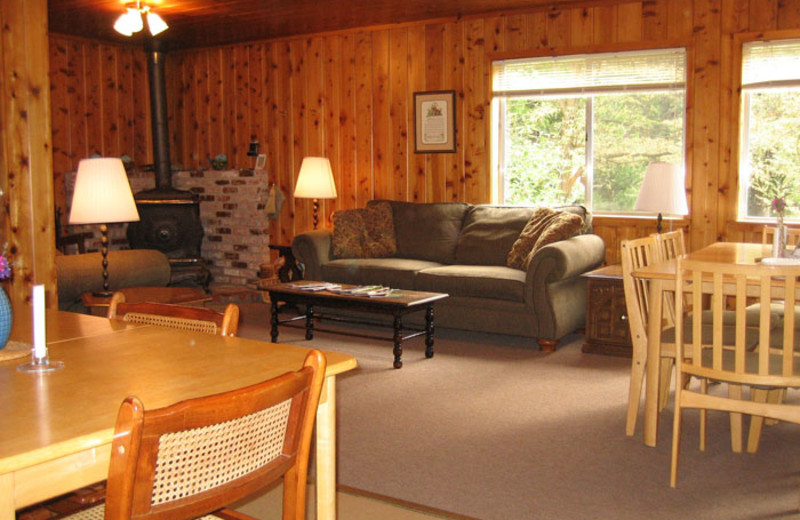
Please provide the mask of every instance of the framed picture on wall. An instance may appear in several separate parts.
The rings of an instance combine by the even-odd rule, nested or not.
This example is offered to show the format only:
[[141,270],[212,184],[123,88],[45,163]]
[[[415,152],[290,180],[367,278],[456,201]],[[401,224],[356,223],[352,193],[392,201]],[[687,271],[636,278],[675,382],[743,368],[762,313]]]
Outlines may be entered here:
[[262,170],[265,168],[266,162],[266,154],[259,154],[257,157],[255,167],[256,170]]
[[415,153],[454,153],[456,149],[455,123],[456,119],[455,108],[455,90],[445,91],[414,92],[414,125]]

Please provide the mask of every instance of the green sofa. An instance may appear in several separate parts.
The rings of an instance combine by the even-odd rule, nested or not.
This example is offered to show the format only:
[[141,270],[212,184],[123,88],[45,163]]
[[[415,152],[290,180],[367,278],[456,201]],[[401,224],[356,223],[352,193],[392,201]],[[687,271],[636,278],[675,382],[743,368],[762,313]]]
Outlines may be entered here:
[[604,262],[605,244],[600,237],[591,233],[591,215],[581,206],[568,206],[556,209],[581,215],[584,224],[580,234],[543,247],[532,256],[527,271],[506,267],[508,253],[533,213],[534,208],[492,206],[461,203],[415,203],[388,201],[392,209],[397,252],[389,258],[333,258],[332,253],[332,229],[308,231],[295,237],[292,247],[306,279],[355,284],[381,284],[395,288],[448,293],[450,297],[435,306],[435,322],[437,326],[475,331],[516,335],[536,338],[543,351],[553,351],[560,338],[585,326],[586,300],[585,282],[581,275]]

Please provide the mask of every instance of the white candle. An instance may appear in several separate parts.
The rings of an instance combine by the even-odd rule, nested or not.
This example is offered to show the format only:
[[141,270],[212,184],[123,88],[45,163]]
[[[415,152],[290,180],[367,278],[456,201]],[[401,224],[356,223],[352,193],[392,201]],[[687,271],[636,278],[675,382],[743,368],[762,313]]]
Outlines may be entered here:
[[47,355],[45,317],[45,289],[44,285],[35,285],[33,288],[33,331],[34,357],[38,360],[44,359]]

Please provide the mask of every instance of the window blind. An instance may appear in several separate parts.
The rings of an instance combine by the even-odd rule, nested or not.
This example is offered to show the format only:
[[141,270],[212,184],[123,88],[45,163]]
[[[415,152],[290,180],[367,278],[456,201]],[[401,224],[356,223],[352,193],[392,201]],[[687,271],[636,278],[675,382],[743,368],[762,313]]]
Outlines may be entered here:
[[686,54],[683,48],[663,49],[536,58],[501,60],[493,62],[493,92],[495,96],[546,95],[575,95],[610,91],[684,89],[686,78]]
[[787,87],[800,86],[800,39],[793,40],[763,41],[744,43],[742,51],[742,88],[749,89]]

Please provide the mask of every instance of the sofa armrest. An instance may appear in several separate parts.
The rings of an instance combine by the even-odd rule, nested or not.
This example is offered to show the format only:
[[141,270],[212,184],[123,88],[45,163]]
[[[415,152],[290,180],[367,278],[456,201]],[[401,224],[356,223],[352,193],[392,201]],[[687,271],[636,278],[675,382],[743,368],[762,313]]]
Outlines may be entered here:
[[585,308],[586,304],[585,281],[580,275],[602,264],[605,258],[605,243],[599,236],[592,234],[583,234],[548,245],[537,251],[531,260],[527,271],[525,297],[526,303],[532,305],[538,323],[539,337],[555,340],[585,325]]
[[310,280],[322,280],[321,267],[330,261],[330,250],[331,246],[332,230],[328,229],[319,229],[305,232],[295,237],[292,244],[292,250],[294,255],[301,267],[304,273],[304,278]]

